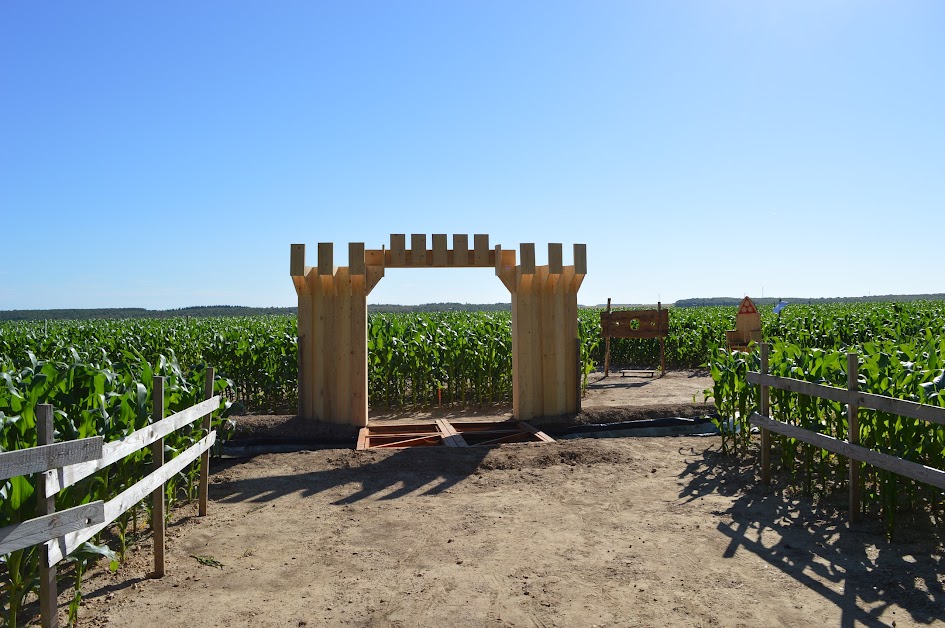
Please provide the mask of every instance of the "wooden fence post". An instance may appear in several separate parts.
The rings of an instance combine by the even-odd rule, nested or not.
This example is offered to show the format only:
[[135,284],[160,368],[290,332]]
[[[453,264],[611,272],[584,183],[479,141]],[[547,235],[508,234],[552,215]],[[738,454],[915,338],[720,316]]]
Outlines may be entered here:
[[[49,566],[49,547],[45,543],[40,546],[40,607],[41,621],[43,628],[59,627],[58,609],[57,570],[56,566]],[[53,405],[39,404],[36,408],[36,425],[39,445],[49,445],[55,442]],[[45,473],[40,475],[38,484],[40,493],[37,503],[37,510],[40,515],[48,515],[56,512],[56,492],[50,493],[47,487],[47,477]]]
[[660,350],[660,368],[661,372],[660,377],[665,376],[666,372],[665,347],[665,334],[668,334],[668,330],[662,328],[662,317],[661,313],[662,311],[661,302],[658,302],[658,307],[657,324],[659,336]]
[[[860,461],[849,457],[849,514],[851,522],[859,520],[861,513]],[[859,445],[858,406],[850,402],[847,407],[848,417],[848,443],[855,445]],[[852,393],[858,391],[858,355],[854,353],[847,353],[848,377],[848,390]]]
[[[206,516],[208,505],[209,469],[210,452],[209,449],[201,454],[200,473],[199,494],[198,515],[201,517]],[[206,375],[205,386],[205,398],[209,399],[213,397],[214,387],[214,367],[208,367]],[[211,427],[212,412],[203,417],[202,426],[204,435],[209,434]]]
[[[152,492],[152,521],[154,561],[154,570],[150,577],[160,578],[165,575],[165,483],[162,484]],[[154,375],[152,395],[153,405],[152,423],[156,424],[164,418],[164,377]],[[157,470],[164,465],[164,439],[163,437],[152,443],[152,472]]]
[[[608,333],[605,337],[605,345],[604,368],[604,378],[607,378],[609,375],[610,363],[610,337]],[[607,307],[606,311],[608,315],[611,313],[611,298],[608,298],[607,303]]]
[[[770,431],[761,427],[761,454],[762,480],[765,485],[770,485],[771,477],[771,466],[770,457],[771,453],[770,438]],[[769,417],[770,412],[769,387],[763,384],[760,387],[760,394],[761,414],[765,417]],[[761,372],[766,375],[769,373],[769,343],[761,343],[760,347],[761,351]]]

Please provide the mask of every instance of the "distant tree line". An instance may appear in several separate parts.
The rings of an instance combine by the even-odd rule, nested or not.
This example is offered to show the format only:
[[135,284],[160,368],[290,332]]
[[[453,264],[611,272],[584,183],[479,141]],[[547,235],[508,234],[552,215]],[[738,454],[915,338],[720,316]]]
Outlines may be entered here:
[[[200,306],[163,310],[151,310],[143,308],[50,309],[46,310],[0,310],[0,321],[63,320],[158,318],[204,317],[252,316],[263,315],[296,315],[297,307],[272,307],[266,308],[216,305],[214,306]],[[369,305],[369,311],[389,313],[404,312],[472,311],[507,311],[511,309],[510,303],[481,304],[455,303],[437,303],[411,306],[386,304]]]
[[[796,304],[819,304],[869,302],[904,302],[922,300],[945,300],[945,294],[939,293],[935,294],[899,295],[876,295],[856,297],[808,298],[791,297],[781,298],[752,298],[756,305],[776,305],[780,300]],[[716,297],[712,298],[693,298],[678,300],[674,303],[674,307],[738,306],[743,298],[727,297]]]
[[[273,315],[289,316],[297,314],[297,307],[270,307],[266,308],[237,306],[215,305],[163,310],[151,310],[143,308],[50,309],[46,310],[0,310],[0,321],[120,319],[146,318],[215,317]],[[369,313],[403,313],[457,311],[488,312],[510,311],[511,303],[477,304],[448,302],[417,305],[369,304]],[[856,297],[816,298],[784,298],[788,303],[801,304],[851,303],[856,302],[901,302],[921,300],[945,300],[945,293],[914,295],[883,295]],[[728,297],[694,298],[678,300],[674,303],[675,307],[737,306],[742,298]],[[757,305],[776,305],[780,299],[767,297],[752,299]],[[632,307],[656,307],[652,305],[635,305]],[[613,307],[624,308],[628,305],[614,305]],[[604,308],[603,304],[593,307]]]

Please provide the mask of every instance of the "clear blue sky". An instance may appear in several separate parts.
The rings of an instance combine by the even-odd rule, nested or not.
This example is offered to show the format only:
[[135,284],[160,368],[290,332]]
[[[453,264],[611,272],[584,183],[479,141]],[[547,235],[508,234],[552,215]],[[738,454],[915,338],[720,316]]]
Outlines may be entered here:
[[[941,262],[945,183],[945,2],[527,1],[34,2],[5,0],[0,5],[0,309],[98,307],[168,308],[210,304],[289,306],[297,302],[288,272],[290,243],[307,243],[312,265],[317,241],[333,241],[344,265],[349,240],[378,249],[392,233],[488,233],[506,248],[535,241],[542,263],[546,242],[565,243],[587,243],[589,272],[579,296],[580,303],[672,301],[693,296],[845,296],[945,291]],[[509,300],[504,287],[489,271],[392,270],[369,297],[373,303],[490,302]]]

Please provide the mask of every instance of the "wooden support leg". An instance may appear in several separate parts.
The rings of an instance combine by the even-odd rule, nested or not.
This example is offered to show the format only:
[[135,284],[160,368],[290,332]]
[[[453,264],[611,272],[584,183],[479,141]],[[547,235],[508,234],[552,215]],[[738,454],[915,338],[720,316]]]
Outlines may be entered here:
[[[154,568],[151,578],[162,578],[165,574],[165,484],[163,483],[152,492],[152,524],[153,538]],[[153,390],[152,394],[153,408],[153,423],[157,423],[164,418],[164,378],[156,375],[153,379]],[[164,463],[164,439],[160,438],[152,444],[152,471],[158,470]]]
[[[49,565],[49,546],[43,543],[40,554],[40,607],[41,621],[43,628],[59,627],[58,609],[57,568]],[[53,412],[53,405],[41,404],[36,406],[36,423],[39,445],[46,445],[55,443]],[[45,475],[42,475],[39,484],[41,491],[37,503],[37,510],[39,515],[48,515],[56,512],[56,494],[48,492]]]

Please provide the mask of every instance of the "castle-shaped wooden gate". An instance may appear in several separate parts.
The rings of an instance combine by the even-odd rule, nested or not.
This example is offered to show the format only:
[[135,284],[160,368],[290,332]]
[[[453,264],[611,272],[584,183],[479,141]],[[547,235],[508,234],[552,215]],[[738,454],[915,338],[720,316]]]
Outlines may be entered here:
[[548,265],[535,265],[535,244],[520,244],[521,261],[516,263],[516,250],[490,249],[489,235],[476,235],[470,250],[467,235],[454,235],[449,250],[446,234],[434,234],[428,250],[426,234],[412,234],[409,250],[404,234],[391,234],[390,249],[366,250],[363,242],[348,244],[348,267],[335,267],[333,243],[318,243],[317,266],[305,266],[305,244],[291,244],[290,272],[298,295],[299,373],[299,415],[327,422],[368,425],[367,326],[367,296],[389,268],[446,267],[490,267],[512,294],[513,415],[519,419],[569,414],[580,410],[577,294],[586,273],[586,245],[574,244],[573,265],[563,266],[562,244],[548,244]]

